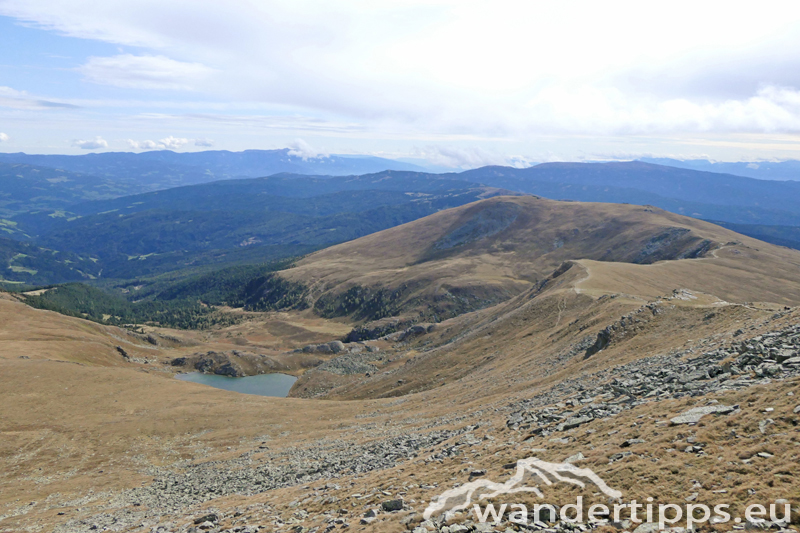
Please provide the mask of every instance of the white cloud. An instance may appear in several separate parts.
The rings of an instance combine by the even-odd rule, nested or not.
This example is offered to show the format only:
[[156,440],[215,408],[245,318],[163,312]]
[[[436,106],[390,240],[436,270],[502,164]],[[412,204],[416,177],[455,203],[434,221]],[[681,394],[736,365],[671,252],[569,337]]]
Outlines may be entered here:
[[181,62],[162,56],[136,56],[128,54],[107,57],[92,57],[78,69],[89,82],[125,88],[144,89],[192,90],[209,77],[213,70],[201,64],[192,62]]
[[176,150],[189,143],[189,139],[183,138],[177,138],[173,136],[168,137],[160,140],[159,139],[158,144],[165,149]]
[[31,109],[45,110],[48,109],[75,109],[79,107],[65,102],[55,101],[38,97],[30,94],[25,91],[21,91],[5,86],[0,86],[0,107],[5,107],[22,110]]
[[477,147],[464,148],[449,146],[426,146],[428,147],[415,149],[414,156],[422,158],[435,165],[460,169],[468,169],[492,165],[512,166],[519,168],[529,167],[533,162],[522,156],[508,156],[494,152],[490,152]]
[[0,142],[6,142],[9,140],[9,136],[6,133],[0,132]]
[[159,144],[152,140],[136,141],[128,138],[127,142],[131,149],[136,150],[153,150],[159,148]]
[[[621,1],[608,5],[588,0],[567,0],[558,3],[422,0],[301,2],[290,0],[217,2],[213,1],[98,0],[0,0],[0,13],[64,35],[108,42],[122,47],[118,56],[89,58],[79,70],[92,83],[128,89],[194,91],[193,99],[252,104],[252,110],[233,118],[210,108],[193,113],[217,121],[209,136],[231,135],[233,121],[289,131],[289,135],[322,135],[352,140],[355,148],[391,138],[421,144],[462,139],[528,142],[535,135],[566,135],[575,141],[569,145],[598,143],[601,136],[706,135],[800,133],[800,4],[768,0],[757,10],[725,9],[723,3],[677,0],[667,9],[656,3]],[[433,156],[460,166],[497,159],[494,154],[452,153],[446,148]],[[151,111],[146,102],[131,115],[139,118]],[[299,154],[314,154],[301,146],[292,149]],[[137,47],[137,55],[124,52],[125,47]],[[5,97],[20,107],[19,97]]]
[[567,87],[555,87],[541,91],[519,111],[519,126],[534,131],[609,134],[640,134],[686,132],[800,132],[800,90],[765,85],[749,98],[698,102],[685,98],[661,100],[646,96],[630,96],[614,88],[583,88],[578,90]]
[[[185,138],[181,138],[169,136],[158,141],[148,140],[136,141],[138,140],[128,139],[127,143],[132,150],[177,150],[193,141]],[[213,145],[213,141],[205,139],[193,139],[194,146],[201,146],[205,147]]]
[[288,155],[296,157],[300,157],[305,160],[310,158],[327,157],[327,155],[320,152],[311,147],[307,142],[299,138],[288,144]]
[[77,147],[84,150],[92,150],[103,149],[108,148],[108,142],[100,137],[99,136],[92,140],[77,140],[72,142],[73,146]]

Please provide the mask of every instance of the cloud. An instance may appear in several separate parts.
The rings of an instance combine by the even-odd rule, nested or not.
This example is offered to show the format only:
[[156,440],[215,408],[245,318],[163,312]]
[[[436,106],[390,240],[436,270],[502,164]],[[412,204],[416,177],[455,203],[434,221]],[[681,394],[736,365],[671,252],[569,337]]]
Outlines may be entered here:
[[[169,136],[158,141],[148,140],[139,141],[131,139],[127,139],[127,143],[132,150],[176,150],[190,143],[191,139]],[[195,146],[212,146],[214,142],[206,139],[194,139],[193,141]]]
[[[205,133],[216,138],[235,138],[234,120],[254,132],[261,127],[281,131],[270,140],[321,133],[327,137],[352,140],[352,149],[383,143],[383,149],[404,150],[414,144],[507,141],[531,146],[536,137],[570,136],[570,142],[547,147],[561,154],[597,149],[610,135],[625,138],[659,135],[668,142],[684,134],[800,134],[800,56],[800,4],[766,0],[775,9],[721,10],[717,4],[678,0],[668,11],[653,3],[628,1],[609,6],[588,0],[557,3],[435,0],[394,0],[389,2],[331,1],[323,4],[282,0],[267,3],[236,0],[223,4],[215,1],[97,0],[0,0],[0,14],[62,35],[110,43],[122,50],[116,55],[89,57],[78,70],[91,83],[127,89],[193,91],[193,101],[209,101],[208,108],[198,107],[191,116],[175,113],[185,101],[177,98],[172,111],[160,101],[131,106],[130,117],[145,120],[156,108],[175,119],[216,121]],[[504,159],[498,153],[445,149],[431,156],[458,166]],[[46,107],[42,103],[6,96],[11,105]],[[212,106],[223,102],[238,106],[237,117]],[[299,157],[313,156],[315,151],[292,146]],[[116,94],[103,87],[103,98]],[[659,19],[659,25],[641,23]],[[136,54],[123,51],[135,46]]]
[[6,142],[9,140],[9,136],[6,133],[0,132],[0,142]]
[[424,159],[433,165],[462,169],[469,169],[492,165],[510,166],[518,168],[524,168],[530,166],[533,162],[522,156],[509,156],[485,150],[477,147],[463,148],[448,146],[428,146],[424,148],[418,148],[414,149],[414,155]]
[[152,140],[136,141],[128,138],[127,142],[131,149],[136,150],[154,150],[159,148],[159,144]]
[[164,56],[136,56],[129,54],[107,57],[90,57],[88,61],[78,69],[87,81],[100,84],[133,89],[147,89],[192,90],[209,77],[213,70],[199,63],[177,61]]
[[521,126],[526,122],[528,130],[570,133],[587,133],[619,135],[688,132],[711,132],[724,133],[747,132],[800,132],[800,90],[767,85],[761,88],[752,96],[742,99],[728,99],[716,102],[698,102],[685,98],[662,100],[646,96],[632,96],[614,88],[586,88],[555,87],[541,91],[520,110]]
[[72,142],[73,146],[77,147],[84,150],[91,150],[104,149],[108,148],[108,142],[100,137],[99,136],[92,140],[77,140]]
[[177,138],[173,136],[168,137],[158,141],[159,145],[166,149],[172,150],[176,150],[189,143],[189,139],[183,138]]
[[327,154],[322,154],[310,146],[307,142],[302,139],[296,139],[288,145],[288,155],[296,157],[300,157],[305,160],[310,158],[327,157]]
[[45,99],[31,95],[24,91],[19,91],[6,86],[0,86],[0,107],[6,107],[14,109],[78,109],[78,106],[64,102],[54,101]]

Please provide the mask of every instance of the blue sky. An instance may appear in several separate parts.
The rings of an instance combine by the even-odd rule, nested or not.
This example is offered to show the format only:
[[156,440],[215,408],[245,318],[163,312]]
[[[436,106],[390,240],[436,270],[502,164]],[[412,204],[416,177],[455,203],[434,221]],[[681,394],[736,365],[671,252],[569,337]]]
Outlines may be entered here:
[[725,2],[672,2],[668,9],[655,3],[571,1],[554,3],[429,0],[341,1],[155,0],[0,0],[0,152],[85,153],[96,151],[189,150],[301,147],[310,153],[357,153],[426,159],[434,164],[465,168],[487,164],[527,164],[538,161],[631,158],[645,155],[725,161],[800,158],[800,4],[765,1],[757,9],[737,10]]

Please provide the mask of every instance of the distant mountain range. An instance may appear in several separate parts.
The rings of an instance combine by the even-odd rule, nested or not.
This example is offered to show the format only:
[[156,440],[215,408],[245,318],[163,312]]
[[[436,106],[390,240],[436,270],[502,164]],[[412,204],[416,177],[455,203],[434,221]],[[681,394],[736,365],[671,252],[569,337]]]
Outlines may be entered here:
[[679,160],[667,158],[640,158],[639,161],[679,168],[728,174],[759,179],[774,180],[800,180],[800,161],[792,160],[777,162],[714,162],[706,160]]
[[147,187],[142,187],[133,182],[125,182],[93,175],[19,163],[0,163],[0,218],[8,218],[17,214],[40,210],[57,211],[82,202],[115,198],[147,191]]
[[697,171],[639,162],[613,162],[609,163],[547,163],[524,169],[504,167],[485,167],[457,174],[459,178],[489,186],[504,188],[554,199],[651,205],[670,211],[696,218],[717,220],[740,224],[800,225],[800,182],[760,180],[731,175]]
[[[357,158],[331,158],[326,164],[273,152],[240,152],[101,154],[94,156],[24,156],[37,163],[70,162],[71,170],[20,163],[0,163],[0,236],[29,242],[25,250],[10,241],[0,244],[7,267],[0,275],[5,280],[43,283],[68,279],[132,279],[182,270],[261,262],[299,255],[411,221],[445,209],[497,195],[528,194],[559,200],[650,205],[683,215],[716,222],[741,233],[784,246],[800,246],[800,182],[758,179],[640,162],[584,163],[549,163],[523,169],[493,166],[457,173],[437,174],[405,170],[387,170],[359,175],[306,175],[286,172],[258,178],[230,178],[231,173],[258,172],[256,163],[286,156],[285,165],[327,165],[343,170]],[[181,164],[207,180],[220,173],[226,179],[159,190]],[[143,184],[134,176],[148,168],[152,170]],[[135,163],[129,169],[123,162],[127,159]],[[102,175],[86,173],[92,167]],[[360,161],[358,165],[382,163]]]
[[116,152],[89,154],[76,156],[64,155],[32,155],[21,153],[10,153],[0,154],[0,163],[22,164],[55,169],[107,179],[136,191],[155,190],[240,177],[262,177],[280,173],[290,173],[310,175],[357,175],[389,170],[424,171],[423,167],[409,163],[371,156],[332,155],[328,156],[304,157],[295,154],[289,149],[274,150],[248,150],[240,152],[220,151],[210,151],[179,153],[167,150],[138,153]]

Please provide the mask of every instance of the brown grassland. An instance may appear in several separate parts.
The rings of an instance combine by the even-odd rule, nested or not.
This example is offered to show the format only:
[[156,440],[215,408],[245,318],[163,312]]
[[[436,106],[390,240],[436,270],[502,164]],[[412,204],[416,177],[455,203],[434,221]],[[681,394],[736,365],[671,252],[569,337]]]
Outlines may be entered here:
[[[698,502],[733,504],[735,512],[756,494],[759,502],[787,498],[800,505],[800,432],[794,407],[800,403],[800,382],[794,379],[716,395],[645,402],[610,418],[599,419],[564,432],[559,442],[505,427],[510,404],[550,393],[557,404],[559,383],[655,355],[732,344],[739,329],[751,336],[799,323],[800,252],[754,240],[708,223],[643,206],[558,202],[530,197],[498,197],[464,206],[314,253],[280,275],[310,287],[310,303],[356,286],[406,290],[401,295],[403,316],[430,319],[427,309],[436,308],[443,318],[429,334],[409,339],[375,341],[375,374],[338,374],[309,370],[309,357],[292,351],[305,345],[339,339],[360,323],[352,317],[322,319],[311,310],[250,314],[241,324],[211,331],[183,331],[148,328],[157,343],[121,329],[34,309],[4,294],[0,305],[0,531],[44,531],[122,509],[145,512],[114,499],[119,492],[153,483],[155,467],[178,472],[190,465],[233,460],[247,454],[255,464],[279,463],[287,453],[332,442],[344,449],[389,435],[479,425],[472,432],[479,442],[459,455],[431,461],[430,456],[460,439],[459,435],[386,469],[297,484],[251,494],[222,494],[177,511],[150,509],[152,518],[121,530],[150,531],[154,523],[170,523],[176,532],[207,512],[220,512],[224,526],[259,524],[267,531],[289,531],[300,507],[310,515],[302,527],[326,526],[320,517],[345,517],[352,531],[406,531],[411,507],[419,514],[434,495],[468,479],[471,470],[485,469],[487,478],[502,481],[510,474],[502,465],[533,455],[555,463],[581,451],[581,466],[590,468],[626,496],[682,502],[694,492]],[[235,349],[257,352],[273,358],[282,371],[301,376],[288,399],[243,395],[176,380],[170,360],[200,351]],[[655,300],[663,302],[664,312],[626,328],[610,345],[587,359],[570,351],[578,343]],[[741,407],[733,416],[709,416],[695,426],[670,426],[665,420],[710,400]],[[370,526],[358,523],[365,510],[399,495],[408,503],[405,511],[381,514]],[[627,439],[642,439],[622,461],[608,461]],[[689,436],[707,444],[702,457],[683,452]],[[484,303],[468,312],[455,312],[464,293]],[[552,497],[574,498],[578,490],[557,486]],[[768,415],[774,422],[764,434],[758,426]],[[750,460],[759,452],[768,452],[772,458]],[[129,354],[129,361],[120,356],[118,345]]]

